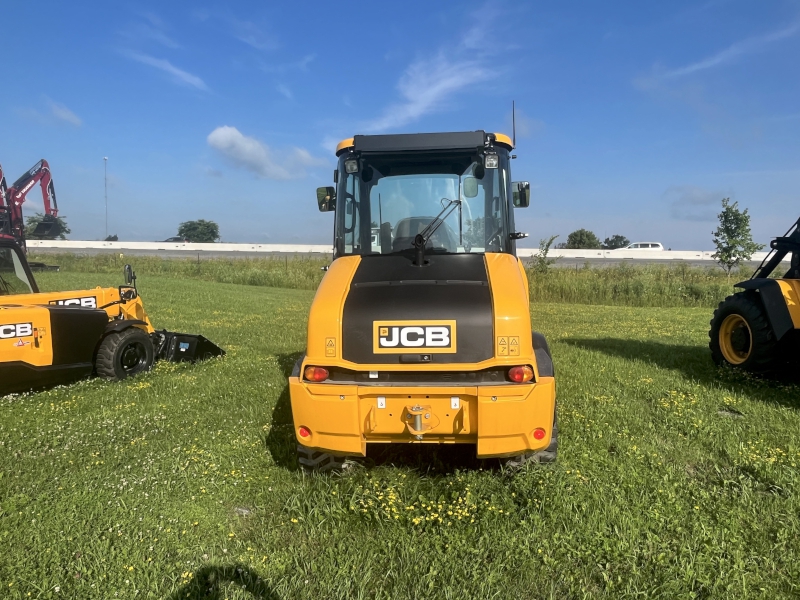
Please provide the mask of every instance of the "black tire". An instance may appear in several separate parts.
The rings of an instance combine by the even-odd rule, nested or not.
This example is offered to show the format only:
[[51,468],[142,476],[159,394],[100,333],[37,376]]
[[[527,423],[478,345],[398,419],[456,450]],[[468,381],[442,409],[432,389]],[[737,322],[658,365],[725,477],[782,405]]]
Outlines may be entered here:
[[503,467],[514,470],[520,468],[526,464],[533,463],[544,464],[556,462],[558,449],[558,435],[557,414],[554,414],[553,426],[550,444],[544,449],[536,451],[529,451],[522,454],[501,459]]
[[714,363],[718,366],[727,365],[753,373],[764,373],[779,367],[776,351],[778,344],[759,298],[752,292],[740,292],[726,298],[715,311],[711,321],[709,334],[710,340],[709,345]]
[[150,370],[154,361],[154,349],[150,336],[137,327],[131,327],[120,332],[111,332],[103,338],[97,352],[95,364],[96,373],[100,377],[116,381]]
[[299,465],[304,471],[311,472],[337,472],[342,471],[345,467],[346,457],[336,455],[315,449],[308,448],[299,444],[297,446],[297,456]]

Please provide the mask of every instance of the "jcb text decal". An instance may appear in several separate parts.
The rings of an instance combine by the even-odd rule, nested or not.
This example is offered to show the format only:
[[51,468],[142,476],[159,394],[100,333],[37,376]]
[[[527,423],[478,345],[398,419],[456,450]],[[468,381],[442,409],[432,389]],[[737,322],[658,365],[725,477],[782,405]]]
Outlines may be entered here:
[[434,353],[456,353],[456,320],[436,321],[422,320],[424,321],[373,321],[373,352],[377,354],[385,353],[402,354],[423,352],[427,354]]
[[97,308],[97,298],[93,296],[91,297],[71,298],[67,299],[55,300],[50,302],[51,305],[70,306],[78,306],[84,308]]
[[20,323],[16,324],[6,324],[0,325],[0,339],[28,337],[33,335],[33,330],[32,323]]

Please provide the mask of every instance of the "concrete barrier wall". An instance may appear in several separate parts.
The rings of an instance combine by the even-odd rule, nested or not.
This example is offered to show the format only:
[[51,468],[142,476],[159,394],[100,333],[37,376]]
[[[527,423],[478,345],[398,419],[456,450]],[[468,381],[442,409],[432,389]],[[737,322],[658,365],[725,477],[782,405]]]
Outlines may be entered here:
[[78,252],[82,250],[96,250],[100,249],[113,251],[136,250],[156,251],[160,250],[196,252],[212,251],[216,253],[223,252],[252,252],[275,253],[309,253],[332,254],[332,247],[327,245],[297,244],[249,244],[227,243],[178,243],[156,242],[114,242],[92,241],[54,240],[30,240],[26,242],[28,249],[41,248],[51,250],[62,250],[68,252]]
[[[273,253],[332,254],[332,247],[327,245],[299,244],[251,244],[229,243],[195,243],[79,241],[67,240],[29,240],[26,245],[31,249],[39,248],[69,252],[79,252],[83,250],[97,250],[120,251],[130,250],[204,252],[220,253],[224,252]],[[659,261],[683,260],[688,261],[713,261],[713,251],[661,251],[639,250],[581,250],[555,249],[550,251],[549,256],[553,258],[576,259],[621,259]],[[528,248],[520,248],[517,253],[520,257],[528,258],[537,253],[538,249]],[[750,261],[759,262],[766,256],[767,252],[756,252]]]

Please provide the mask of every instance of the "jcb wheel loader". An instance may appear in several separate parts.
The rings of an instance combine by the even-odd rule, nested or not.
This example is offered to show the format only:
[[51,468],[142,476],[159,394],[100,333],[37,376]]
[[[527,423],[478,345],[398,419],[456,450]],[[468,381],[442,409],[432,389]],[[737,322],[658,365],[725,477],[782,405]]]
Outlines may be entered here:
[[86,290],[44,293],[39,291],[23,252],[12,236],[0,235],[0,395],[38,389],[72,382],[92,374],[112,380],[121,380],[150,369],[156,357],[174,361],[193,360],[223,355],[224,351],[202,336],[154,330],[135,285],[136,276],[128,264],[125,268],[126,283],[118,288],[97,288]]
[[347,456],[365,456],[368,444],[473,444],[479,458],[500,457],[511,465],[556,460],[557,442],[554,368],[545,336],[531,331],[528,281],[521,261],[516,256],[516,240],[526,236],[514,229],[514,209],[529,206],[529,183],[510,181],[511,140],[506,135],[478,132],[356,136],[338,144],[334,186],[317,189],[319,210],[335,212],[334,256],[310,309],[306,353],[296,364],[288,383],[300,466],[308,469],[329,470],[340,468]]
[[[736,284],[742,290],[726,298],[715,311],[710,324],[710,348],[714,362],[719,366],[726,365],[754,373],[767,373],[783,367],[789,360],[796,359],[800,345],[800,251],[800,218],[785,235],[774,239],[771,243],[771,251],[750,279]],[[791,254],[790,267],[780,279],[770,277],[787,256]]]

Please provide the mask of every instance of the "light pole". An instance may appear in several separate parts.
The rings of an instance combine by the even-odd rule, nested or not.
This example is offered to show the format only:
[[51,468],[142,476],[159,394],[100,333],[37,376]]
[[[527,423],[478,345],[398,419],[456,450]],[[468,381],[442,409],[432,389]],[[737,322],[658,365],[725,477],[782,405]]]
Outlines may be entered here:
[[104,157],[104,184],[105,206],[105,237],[108,238],[108,208],[107,185],[107,163],[108,157]]

